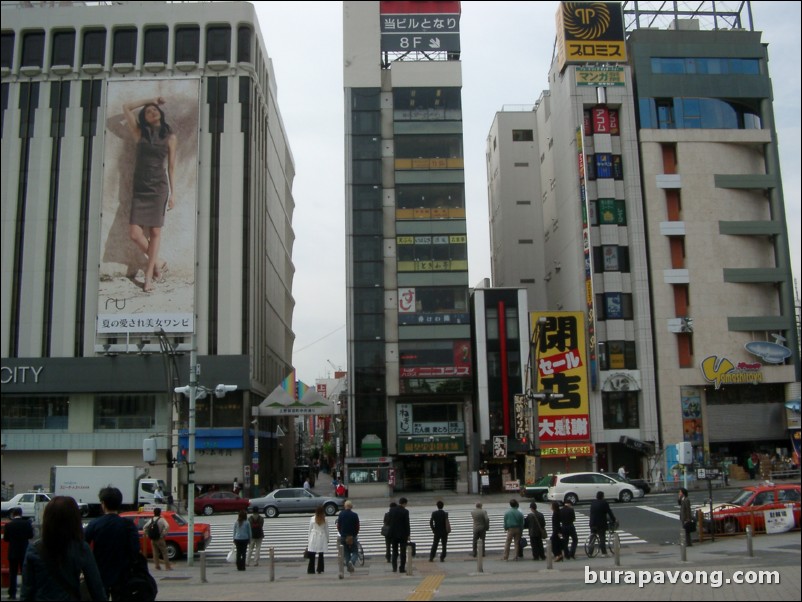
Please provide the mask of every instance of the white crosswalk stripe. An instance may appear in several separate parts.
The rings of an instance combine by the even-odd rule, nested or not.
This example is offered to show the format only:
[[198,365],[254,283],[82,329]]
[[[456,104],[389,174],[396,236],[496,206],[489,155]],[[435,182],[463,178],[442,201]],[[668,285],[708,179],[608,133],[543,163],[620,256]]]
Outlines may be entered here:
[[[269,547],[274,547],[276,559],[301,559],[306,546],[309,522],[309,515],[302,515],[265,521],[265,538],[262,543],[261,558],[267,558]],[[385,553],[385,541],[380,532],[382,524],[381,519],[361,519],[359,539],[367,557],[382,558]],[[472,549],[472,521],[470,516],[459,517],[449,515],[452,531],[448,538],[448,553],[470,553]],[[429,516],[412,513],[411,518],[412,539],[417,545],[418,557],[427,557],[432,541],[432,535],[429,525]],[[232,545],[232,527],[228,525],[212,525],[212,542],[208,550],[209,558],[225,556]],[[503,513],[489,513],[491,528],[487,535],[486,548],[488,552],[503,553],[506,535],[503,529]],[[577,513],[575,525],[578,533],[578,556],[590,532],[587,517]],[[647,542],[632,534],[618,530],[621,544],[638,544]],[[330,530],[330,541],[329,554],[336,554],[335,542],[336,538],[335,518],[327,518]],[[546,515],[547,531],[551,531],[550,516]],[[527,549],[524,553],[529,557],[532,553]]]

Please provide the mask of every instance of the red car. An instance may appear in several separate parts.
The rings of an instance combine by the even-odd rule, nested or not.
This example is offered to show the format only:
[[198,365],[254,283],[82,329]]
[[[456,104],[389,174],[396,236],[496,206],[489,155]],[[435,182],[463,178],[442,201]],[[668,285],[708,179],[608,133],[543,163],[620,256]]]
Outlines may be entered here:
[[[169,527],[165,539],[169,560],[174,560],[187,554],[188,548],[188,522],[183,516],[173,511],[162,511],[161,515],[167,522]],[[133,521],[137,526],[143,553],[147,556],[152,555],[152,548],[150,540],[144,533],[143,529],[153,515],[153,511],[147,510],[146,511],[124,512],[119,515]],[[211,530],[208,524],[194,522],[194,552],[206,549],[211,541]]]
[[240,497],[232,492],[226,491],[215,491],[206,493],[195,498],[194,503],[195,515],[202,514],[209,516],[216,512],[238,512],[241,510],[247,510],[249,503],[249,499]]
[[799,529],[800,523],[800,511],[802,496],[800,485],[792,484],[765,484],[743,488],[731,502],[716,504],[713,508],[713,520],[711,524],[709,507],[698,507],[703,513],[703,523],[705,531],[713,529],[718,533],[734,533],[745,530],[747,525],[752,525],[755,532],[766,530],[764,511],[787,509],[793,515],[794,527]]

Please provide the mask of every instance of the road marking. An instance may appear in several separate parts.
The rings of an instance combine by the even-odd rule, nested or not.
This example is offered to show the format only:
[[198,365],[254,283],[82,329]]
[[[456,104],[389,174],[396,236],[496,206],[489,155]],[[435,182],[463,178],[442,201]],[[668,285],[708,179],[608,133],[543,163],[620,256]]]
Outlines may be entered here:
[[667,517],[679,520],[679,516],[677,514],[665,511],[655,508],[648,506],[639,506],[637,507],[666,517]]
[[412,601],[431,601],[444,579],[445,575],[442,574],[427,576],[410,596],[405,600]]

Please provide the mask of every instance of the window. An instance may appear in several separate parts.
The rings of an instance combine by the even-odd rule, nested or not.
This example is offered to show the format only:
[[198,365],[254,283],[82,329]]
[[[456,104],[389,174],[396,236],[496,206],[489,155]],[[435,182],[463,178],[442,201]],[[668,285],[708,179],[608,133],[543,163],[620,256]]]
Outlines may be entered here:
[[440,134],[438,135],[399,135],[395,137],[395,154],[397,158],[463,158],[462,139],[462,134]]
[[632,294],[628,293],[613,292],[596,295],[596,301],[597,319],[601,320],[620,319],[624,319],[629,320],[633,319]]
[[106,43],[106,31],[102,29],[91,29],[85,31],[83,35],[83,44],[81,65],[105,65]]
[[8,33],[2,33],[0,37],[0,66],[10,69],[13,68],[14,46],[15,40],[15,36],[13,32]]
[[397,185],[396,190],[396,206],[400,209],[429,208],[464,208],[464,189],[462,185],[456,184],[433,184],[429,185]]
[[512,140],[516,142],[519,141],[533,141],[533,130],[529,129],[521,129],[515,130],[515,128],[512,132]]
[[145,30],[144,39],[144,63],[166,63],[168,59],[168,27],[153,27]]
[[94,428],[100,430],[145,429],[152,429],[155,423],[155,411],[156,395],[115,395],[113,396],[98,396],[95,405]]
[[74,66],[75,42],[75,31],[58,31],[53,34],[51,56],[51,65],[61,65]]
[[215,26],[208,28],[206,38],[206,62],[217,61],[222,61],[229,62],[231,59],[231,29],[227,26]]
[[7,429],[67,429],[68,425],[69,403],[69,397],[8,397],[4,396],[0,405],[0,413],[3,432]]
[[28,32],[23,34],[22,53],[22,58],[21,67],[43,67],[44,48],[45,32]]
[[176,28],[174,53],[176,62],[199,62],[200,30],[198,26],[182,26]]
[[113,53],[112,64],[118,65],[121,64],[136,64],[136,58],[137,30],[134,28],[122,28],[114,31],[113,42]]
[[245,26],[240,26],[238,29],[237,42],[237,61],[243,63],[251,63],[252,52],[251,48],[252,32],[250,28]]
[[600,370],[617,370],[626,369],[633,370],[637,369],[637,362],[635,341],[607,341],[598,343],[598,353]]
[[602,392],[603,416],[603,424],[605,429],[639,428],[638,392]]
[[394,88],[393,93],[393,116],[395,121],[433,121],[458,120],[462,119],[461,106],[461,93],[459,88]]

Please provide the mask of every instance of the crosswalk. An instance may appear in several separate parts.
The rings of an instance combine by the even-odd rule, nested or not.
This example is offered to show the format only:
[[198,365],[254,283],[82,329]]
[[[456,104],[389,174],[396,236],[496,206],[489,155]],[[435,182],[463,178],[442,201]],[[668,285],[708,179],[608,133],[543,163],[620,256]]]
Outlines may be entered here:
[[[302,515],[265,521],[265,538],[262,543],[261,557],[266,559],[270,547],[275,548],[275,559],[301,559],[306,546],[309,523],[309,515]],[[452,513],[449,517],[452,529],[448,539],[448,554],[470,553],[472,549],[472,521],[470,516],[456,516]],[[382,519],[363,518],[359,538],[367,558],[383,558],[385,551],[385,541],[380,532],[382,524]],[[412,541],[416,543],[418,556],[427,556],[432,540],[428,514],[419,516],[414,514],[410,516]],[[231,524],[219,525],[212,524],[212,540],[207,552],[209,558],[224,557],[232,547],[232,528]],[[503,513],[489,513],[491,528],[487,535],[486,548],[488,552],[503,553],[506,535],[503,529]],[[580,551],[590,532],[587,517],[578,513],[575,521]],[[635,535],[618,530],[622,545],[647,543]],[[330,533],[329,554],[336,554],[334,543],[336,539],[335,518],[328,518]],[[547,516],[547,529],[550,533],[550,517]],[[529,556],[531,551],[524,551]]]

